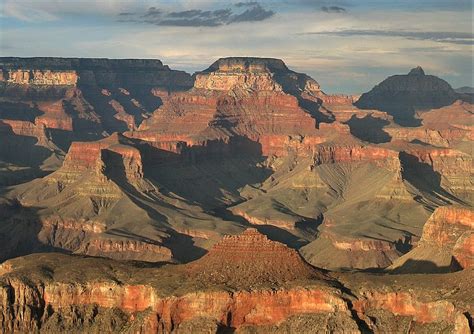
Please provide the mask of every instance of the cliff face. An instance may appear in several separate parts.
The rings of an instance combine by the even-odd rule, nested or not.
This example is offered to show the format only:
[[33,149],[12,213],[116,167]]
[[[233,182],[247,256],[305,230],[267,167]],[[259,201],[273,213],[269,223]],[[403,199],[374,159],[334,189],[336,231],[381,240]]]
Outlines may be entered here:
[[[416,180],[430,182],[438,187],[449,191],[460,199],[468,203],[472,200],[474,192],[474,184],[472,180],[474,173],[472,156],[468,153],[453,149],[426,148],[422,147],[415,149],[408,149],[399,154],[402,164],[405,168],[407,177],[416,184]],[[420,176],[415,174],[411,175],[409,173],[420,173],[424,174]]]
[[[305,75],[290,71],[281,60],[262,58],[224,58],[218,60],[206,70],[195,75],[194,88],[189,91],[170,96],[151,118],[143,122],[138,131],[132,135],[151,138],[147,134],[155,133],[154,140],[171,139],[184,141],[189,145],[199,144],[207,139],[225,140],[230,136],[241,136],[261,144],[262,155],[287,154],[284,142],[290,137],[295,138],[299,136],[306,137],[299,145],[309,151],[314,142],[321,142],[327,133],[318,133],[317,129],[319,125],[316,114],[321,103],[319,96],[323,95],[317,82]],[[332,130],[340,130],[336,126]],[[344,129],[340,129],[344,135]]]
[[460,237],[462,236],[464,232],[474,229],[474,212],[468,209],[452,207],[439,207],[433,214],[424,226],[421,242],[426,242],[435,244],[440,247],[445,247],[452,248]]
[[164,86],[171,88],[180,87],[184,88],[189,87],[192,83],[190,76],[182,72],[171,70],[159,60],[151,59],[116,59],[94,58],[23,58],[5,57],[0,59],[0,67],[3,72],[3,81],[12,84],[49,85],[77,85],[119,86],[128,83],[134,85]]
[[385,111],[394,117],[395,121],[401,125],[406,126],[415,126],[420,125],[420,121],[414,118],[415,110],[420,109],[426,109],[439,108],[453,103],[456,99],[457,95],[450,85],[445,81],[437,77],[430,75],[426,75],[422,69],[419,67],[411,70],[407,75],[396,75],[388,78],[373,88],[370,92],[362,94],[356,104],[359,108],[366,109],[377,109]]
[[[340,281],[329,278],[325,281],[318,278],[292,281],[290,285],[244,289],[236,289],[189,277],[185,266],[169,266],[161,268],[142,267],[101,259],[81,258],[57,254],[52,255],[39,254],[35,257],[20,258],[4,263],[0,268],[0,324],[5,331],[38,331],[42,333],[56,332],[60,328],[67,331],[117,331],[149,333],[176,333],[193,331],[216,332],[223,330],[251,331],[258,333],[273,333],[306,330],[311,326],[330,331],[347,330],[353,333],[399,331],[411,330],[416,333],[430,331],[454,331],[458,333],[470,333],[469,316],[473,310],[468,301],[472,294],[470,290],[469,274],[456,273],[449,277],[438,276],[430,278],[418,277],[382,277],[374,275],[339,274]],[[464,291],[441,297],[444,291],[455,287]],[[251,272],[241,271],[237,273],[243,283]],[[390,283],[394,285],[393,290],[386,290]],[[419,287],[408,291],[409,285]],[[344,287],[341,282],[351,282]],[[42,264],[30,263],[40,260]],[[129,275],[137,271],[140,275]],[[438,290],[441,283],[443,290]]]
[[[60,326],[70,329],[92,328],[93,320],[97,329],[106,329],[107,324],[111,330],[116,330],[125,325],[107,314],[107,310],[114,310],[120,321],[126,322],[128,326],[139,327],[143,333],[166,333],[178,331],[191,323],[209,322],[215,331],[219,327],[238,328],[244,326],[256,326],[279,323],[295,315],[310,314],[320,314],[327,315],[334,313],[345,315],[354,330],[358,326],[350,319],[347,304],[334,292],[315,289],[266,290],[249,292],[244,291],[232,293],[223,291],[211,292],[196,292],[177,297],[160,297],[153,288],[141,285],[132,285],[118,286],[114,284],[88,284],[81,286],[66,284],[49,284],[39,289],[25,285],[20,281],[11,280],[1,289],[2,311],[2,328],[8,331],[35,331],[42,327],[42,332],[53,331]],[[54,322],[59,318],[71,320],[59,320],[57,326]],[[101,324],[96,321],[105,318]],[[91,311],[97,315],[92,316]],[[70,317],[74,314],[76,319]]]
[[162,96],[155,93],[158,91],[169,92],[189,89],[192,85],[192,77],[187,73],[171,70],[158,60],[126,60],[59,58],[0,58],[0,96],[2,97],[0,113],[0,119],[13,120],[27,120],[51,130],[53,142],[65,151],[73,140],[94,140],[117,131],[133,130],[158,107],[162,104]]
[[[54,247],[81,254],[150,261],[173,260],[186,262],[199,256],[225,233],[238,233],[245,227],[254,225],[293,248],[304,248],[305,257],[314,264],[328,268],[383,268],[415,246],[422,234],[422,228],[432,210],[441,205],[471,203],[473,193],[471,139],[472,104],[462,101],[426,112],[417,109],[437,107],[451,101],[449,88],[442,82],[417,70],[405,76],[397,76],[360,99],[391,104],[407,100],[422,123],[421,127],[405,127],[393,124],[396,115],[390,111],[359,109],[352,104],[356,97],[325,94],[317,82],[305,74],[294,72],[279,59],[232,57],[220,59],[193,77],[183,72],[172,70],[157,60],[70,59],[54,58],[0,58],[0,136],[5,144],[0,149],[0,185],[16,185],[5,194],[8,200],[19,199],[20,213],[0,226],[1,236],[14,249],[21,244],[22,233],[11,233],[13,225],[25,233],[35,246],[28,251]],[[468,241],[459,241],[457,257],[466,248]],[[21,185],[35,177],[44,177]]]
[[436,209],[423,227],[423,233],[420,242],[414,249],[397,260],[390,268],[397,272],[438,271],[444,271],[468,269],[473,267],[474,251],[472,244],[472,236],[474,228],[474,213],[471,209],[458,206],[444,206]]
[[69,86],[75,86],[78,80],[78,74],[74,71],[60,71],[40,70],[42,69],[34,70],[23,70],[19,69],[17,70],[8,70],[3,73],[3,81],[5,81],[9,84],[34,85]]

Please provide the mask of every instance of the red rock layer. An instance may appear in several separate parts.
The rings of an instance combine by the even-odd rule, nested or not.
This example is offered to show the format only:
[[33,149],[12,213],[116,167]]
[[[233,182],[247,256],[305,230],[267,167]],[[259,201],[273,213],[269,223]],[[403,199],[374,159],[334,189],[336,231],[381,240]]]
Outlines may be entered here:
[[474,231],[471,230],[463,233],[454,246],[452,253],[453,258],[452,259],[455,265],[455,267],[459,266],[464,269],[469,268],[474,268]]
[[400,258],[391,268],[396,271],[405,272],[416,272],[418,269],[409,262],[420,263],[427,262],[446,269],[455,271],[474,267],[474,212],[469,208],[454,206],[445,206],[437,208],[424,225],[421,239],[417,246],[412,250]]
[[426,242],[433,243],[440,247],[447,247],[452,248],[460,237],[466,231],[474,230],[474,212],[471,210],[463,208],[450,206],[437,208],[424,226],[421,241]]
[[[37,315],[47,307],[50,313],[67,314],[69,308],[90,305],[95,305],[101,308],[117,308],[126,312],[131,322],[143,311],[150,310],[144,316],[140,316],[140,324],[144,333],[168,333],[179,328],[185,321],[209,319],[220,325],[236,328],[246,325],[257,325],[278,323],[294,315],[326,313],[339,313],[348,315],[349,311],[346,302],[334,292],[329,289],[310,289],[296,288],[288,290],[260,290],[249,292],[243,291],[235,292],[215,291],[190,293],[179,297],[161,297],[152,287],[141,285],[120,285],[109,283],[89,283],[84,285],[58,284],[48,284],[37,289],[29,286],[17,280],[10,280],[7,286],[0,286],[0,307],[3,306],[0,321],[2,328],[12,331],[37,331],[39,322],[47,320],[47,312],[44,319]],[[14,295],[14,300],[10,300],[10,295]]]
[[196,138],[201,137],[211,139],[205,132],[214,129],[241,135],[255,140],[262,135],[280,134],[286,137],[287,134],[297,133],[306,134],[315,133],[316,123],[312,117],[299,108],[296,98],[280,92],[252,94],[237,97],[219,93],[206,94],[205,92],[196,90],[172,97],[147,121],[140,127],[141,131],[151,130],[167,138],[174,137],[175,140],[185,140],[190,143]]
[[225,283],[234,282],[238,284],[261,284],[267,282],[281,282],[312,277],[318,273],[313,268],[305,262],[296,250],[291,249],[281,243],[269,240],[266,236],[260,233],[255,228],[249,228],[240,235],[232,236],[226,236],[211,249],[204,257],[188,265],[191,275],[196,276],[201,279]]
[[217,61],[207,70],[197,74],[194,89],[169,96],[151,118],[143,122],[138,131],[133,132],[133,137],[151,139],[156,142],[163,141],[183,141],[189,146],[200,145],[209,140],[225,140],[232,136],[241,136],[262,145],[261,150],[263,155],[280,154],[287,154],[286,143],[290,139],[299,135],[308,137],[307,143],[299,143],[307,146],[321,142],[321,134],[316,131],[316,121],[308,112],[301,108],[297,96],[287,93],[291,91],[304,91],[308,94],[320,94],[319,85],[310,78],[290,71],[282,61],[274,59],[244,58],[225,58]]
[[76,174],[80,174],[88,170],[93,171],[101,171],[102,168],[105,168],[105,172],[110,171],[116,171],[122,168],[129,180],[138,179],[143,178],[143,170],[142,157],[140,151],[131,144],[126,138],[119,134],[115,134],[101,141],[91,142],[73,142],[71,145],[62,167],[58,172]]
[[38,139],[39,144],[45,145],[48,140],[44,127],[40,125],[40,126],[34,124],[34,123],[26,121],[8,120],[0,120],[0,134],[5,135],[16,135],[21,136],[34,137]]
[[398,152],[391,150],[373,146],[349,145],[322,145],[317,147],[314,157],[314,163],[317,165],[328,163],[333,163],[338,162],[343,163],[364,161],[368,162],[372,162],[376,165],[395,172],[400,172],[400,162],[398,158]]
[[470,332],[468,319],[463,314],[456,310],[455,306],[450,302],[443,300],[428,302],[424,302],[408,292],[391,292],[367,291],[361,296],[360,300],[356,301],[353,305],[360,318],[365,320],[373,330],[381,330],[380,325],[373,321],[365,315],[369,309],[378,310],[385,310],[396,316],[411,317],[415,322],[423,324],[438,322],[454,324],[456,333],[468,333]]

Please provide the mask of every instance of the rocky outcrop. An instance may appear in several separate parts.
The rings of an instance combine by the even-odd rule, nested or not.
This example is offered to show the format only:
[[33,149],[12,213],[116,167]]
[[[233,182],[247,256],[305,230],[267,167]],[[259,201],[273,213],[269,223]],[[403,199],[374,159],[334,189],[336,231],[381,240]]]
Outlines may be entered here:
[[[405,327],[411,328],[415,332],[421,331],[420,325],[428,327],[432,324],[436,323],[438,328],[452,331],[456,333],[470,333],[469,320],[462,312],[457,311],[453,303],[444,300],[429,302],[424,302],[420,300],[415,296],[407,292],[394,292],[386,293],[375,291],[371,291],[363,294],[362,300],[354,302],[354,308],[359,315],[363,319],[368,323],[368,327],[375,332],[398,331]],[[413,319],[408,321],[401,319]]]
[[197,74],[194,87],[198,89],[215,90],[229,91],[235,88],[245,90],[282,92],[283,87],[274,80],[272,73],[276,72],[287,72],[289,71],[283,61],[276,59],[254,58],[221,58],[213,64],[205,71]]
[[29,70],[25,70],[20,69],[16,70],[10,70],[6,71],[3,75],[3,80],[10,84],[33,85],[58,85],[73,86],[77,84],[78,78],[76,71],[56,71],[37,69]]
[[[47,333],[49,327],[54,330],[54,318],[64,318],[58,325],[71,329],[86,328],[104,316],[108,308],[122,311],[127,324],[133,327],[140,326],[144,333],[162,333],[177,332],[191,321],[207,321],[219,327],[238,328],[244,326],[252,326],[278,323],[294,315],[311,314],[328,314],[332,313],[345,314],[348,319],[350,313],[344,300],[334,292],[315,289],[266,290],[249,292],[245,291],[234,292],[216,291],[190,293],[180,296],[161,297],[152,287],[141,285],[127,285],[123,286],[111,283],[92,283],[84,285],[53,283],[38,289],[15,280],[9,280],[1,289],[0,297],[2,302],[2,328],[8,331],[35,331],[41,327]],[[114,330],[118,329],[121,323],[116,323],[112,317],[110,325]],[[87,310],[95,307],[95,318],[90,317]],[[73,314],[78,318],[77,322],[67,323]],[[108,322],[104,321],[101,325],[99,321],[96,326],[103,329]],[[353,323],[353,329],[358,327]]]
[[437,209],[426,223],[424,227],[421,242],[425,242],[433,244],[439,247],[444,247],[453,248],[458,239],[462,236],[464,232],[469,231],[474,229],[474,211],[465,208],[455,207],[441,207]]
[[31,137],[37,138],[38,144],[46,146],[48,141],[47,135],[44,126],[39,125],[26,121],[4,120],[0,120],[0,130],[3,135],[13,135]]
[[406,75],[396,75],[388,78],[373,88],[370,92],[362,94],[358,101],[355,103],[357,107],[364,109],[377,109],[385,111],[394,117],[395,121],[401,125],[406,126],[413,126],[420,125],[420,121],[414,118],[415,110],[439,108],[453,103],[456,99],[457,95],[450,85],[446,81],[434,76],[425,74],[421,67],[414,68]]
[[[409,148],[400,153],[400,157],[407,179],[415,184],[424,180],[434,186],[438,186],[437,192],[443,193],[441,187],[468,203],[472,200],[474,192],[474,184],[472,180],[474,173],[472,156],[468,153],[463,152],[455,149],[445,148],[434,148],[421,146],[417,148]],[[422,175],[418,175],[421,171]]]
[[474,231],[470,230],[465,232],[459,237],[454,246],[452,252],[451,268],[455,270],[462,268],[462,269],[474,267]]
[[62,168],[49,177],[49,179],[64,183],[71,183],[76,181],[76,179],[88,171],[100,173],[120,175],[121,173],[131,182],[141,179],[143,176],[143,170],[142,157],[140,151],[134,147],[132,142],[122,135],[116,133],[113,135],[100,141],[92,142],[73,142],[65,158]]
[[[458,290],[472,287],[468,275],[451,274],[447,277],[439,277],[434,281],[424,277],[401,277],[397,279],[365,274],[339,274],[338,278],[349,285],[350,289],[334,279],[325,281],[318,278],[295,281],[288,285],[242,289],[200,280],[188,275],[188,266],[141,267],[133,263],[122,263],[109,260],[77,257],[58,254],[39,254],[9,261],[0,266],[0,326],[8,332],[37,331],[41,333],[57,332],[59,328],[68,331],[118,331],[150,333],[177,333],[201,330],[211,332],[226,330],[250,331],[260,333],[308,330],[308,325],[327,330],[343,329],[355,333],[373,331],[377,333],[402,331],[410,329],[416,332],[437,331],[454,331],[462,334],[470,332],[469,316],[473,306],[467,302],[472,294],[468,289],[463,301]],[[444,284],[443,291],[438,291],[438,279]],[[387,289],[387,284],[396,286],[399,291]],[[239,274],[245,276],[252,273],[243,271]],[[452,293],[443,295],[444,289]]]
[[224,284],[239,286],[255,286],[267,284],[277,284],[298,279],[316,277],[319,273],[302,259],[298,252],[278,242],[272,241],[253,228],[249,228],[240,235],[232,236],[226,236],[218,243],[212,247],[204,257],[188,265],[190,273],[200,280],[211,281],[217,284]]
[[473,264],[474,250],[472,247],[472,234],[474,230],[474,213],[471,209],[457,206],[444,206],[436,209],[423,227],[423,233],[419,243],[414,249],[397,260],[389,269],[398,272],[415,272],[446,271],[472,268]]
[[[323,94],[315,81],[307,76],[289,70],[281,60],[262,58],[221,58],[206,70],[195,75],[196,79],[192,90],[168,97],[154,115],[142,123],[138,130],[133,133],[133,137],[152,138],[156,141],[184,141],[189,146],[198,145],[209,140],[222,140],[227,141],[229,137],[244,137],[260,146],[262,155],[288,154],[287,148],[296,139],[301,138],[299,146],[307,151],[311,150],[311,145],[322,142],[329,131],[318,133],[317,129],[319,125],[314,114],[321,102],[319,96]],[[332,130],[341,130],[341,134],[347,133],[344,128],[333,127]],[[306,99],[311,102],[304,103]]]

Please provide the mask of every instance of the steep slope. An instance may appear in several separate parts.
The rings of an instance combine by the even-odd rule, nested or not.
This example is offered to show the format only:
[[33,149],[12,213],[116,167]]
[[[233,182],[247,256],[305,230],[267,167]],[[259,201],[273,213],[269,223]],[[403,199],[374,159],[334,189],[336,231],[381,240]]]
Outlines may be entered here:
[[[0,266],[0,326],[7,331],[37,331],[41,333],[72,332],[121,332],[168,333],[195,332],[212,333],[226,331],[235,331],[243,333],[311,333],[316,328],[329,332],[348,331],[352,333],[421,332],[453,332],[464,334],[470,333],[469,320],[474,310],[472,303],[472,270],[442,275],[411,276],[407,275],[386,276],[362,274],[338,274],[336,278],[317,278],[300,280],[243,289],[196,279],[188,275],[188,265],[168,265],[159,268],[96,258],[87,258],[57,254],[37,254],[8,261]],[[248,272],[241,272],[242,279]]]
[[435,76],[430,75],[426,75],[421,67],[413,68],[407,75],[396,75],[388,78],[376,86],[369,92],[363,94],[355,104],[360,108],[365,109],[377,109],[385,111],[394,117],[395,121],[402,126],[416,126],[420,125],[419,120],[415,118],[415,111],[442,107],[453,103],[457,99],[457,94],[447,82]]
[[[299,249],[311,264],[334,269],[354,269],[383,268],[411,249],[421,237],[423,224],[438,206],[471,204],[474,191],[472,180],[472,104],[460,100],[442,108],[416,112],[423,125],[416,128],[406,128],[394,123],[395,116],[376,109],[359,109],[352,103],[357,97],[326,95],[315,80],[304,74],[294,72],[279,59],[232,57],[218,60],[193,78],[182,72],[171,70],[156,60],[61,59],[51,58],[20,59],[2,58],[2,98],[7,108],[0,111],[12,119],[4,120],[5,160],[0,167],[4,175],[13,175],[5,183],[11,184],[55,171],[65,158],[61,169],[43,178],[4,190],[5,206],[14,212],[2,225],[1,230],[12,250],[6,257],[54,247],[71,252],[151,261],[166,260],[189,261],[201,255],[224,233],[236,233],[249,226],[255,226],[270,238]],[[417,70],[396,80],[409,82],[408,95],[422,86],[419,102],[414,96],[410,103],[428,108],[451,95],[443,84]],[[14,221],[20,221],[17,231],[31,231],[26,238],[32,241],[22,247],[21,232],[11,238]],[[433,102],[428,99],[432,87],[438,89]],[[30,146],[23,156],[17,153],[27,142]],[[402,87],[390,83],[388,93]],[[16,140],[22,135],[26,143]]]
[[[35,221],[25,218],[22,210],[2,223],[1,231],[7,235],[10,228],[14,225],[21,233],[6,242],[3,246],[4,250],[2,254],[4,259],[16,255],[18,244],[22,244],[22,235],[26,234],[28,238],[37,239],[30,247],[30,252],[48,246],[83,254],[106,256],[121,259],[137,259],[149,261],[176,260],[192,259],[202,253],[202,249],[193,245],[192,237],[196,237],[205,245],[219,236],[220,231],[239,231],[238,224],[223,221],[205,214],[201,209],[172,194],[164,195],[159,191],[159,185],[146,178],[143,166],[143,159],[149,147],[126,138],[119,134],[115,134],[98,142],[76,142],[72,144],[61,168],[46,177],[16,187],[8,194],[8,198],[17,199],[23,210],[34,209],[37,217]],[[28,231],[30,223],[35,227]]]
[[[56,154],[57,147],[66,153],[72,141],[83,141],[96,140],[115,132],[136,128],[144,118],[149,117],[152,111],[158,107],[171,91],[186,89],[192,86],[192,79],[188,74],[170,69],[157,60],[126,60],[59,58],[17,58],[5,57],[0,59],[0,121],[9,124],[16,122],[13,126],[15,135],[23,136],[15,130],[21,128],[37,129],[36,133],[43,132],[42,136],[48,139],[56,148],[45,147],[50,153],[45,150],[44,156],[32,165],[19,164],[6,153],[0,151],[0,160],[7,165],[12,165],[20,169],[28,167],[34,171],[52,154]],[[15,137],[13,141],[20,141],[24,139]],[[30,172],[34,177],[42,174]],[[37,139],[42,146],[44,139]],[[26,147],[34,145],[21,144]],[[38,151],[37,147],[32,148]]]
[[[288,69],[281,60],[262,58],[224,58],[218,60],[206,70],[196,74],[194,88],[187,92],[173,95],[155,113],[153,117],[143,123],[137,131],[129,134],[133,137],[157,141],[184,141],[189,145],[200,145],[210,140],[223,140],[227,141],[229,137],[238,136],[247,138],[256,144],[265,156],[273,154],[285,154],[288,139],[300,138],[302,148],[322,141],[323,132],[318,131],[320,114],[319,108],[321,101],[318,97],[322,93],[318,84],[306,75],[296,73]],[[329,126],[330,130],[339,128]]]
[[470,268],[474,266],[474,213],[470,208],[466,208],[453,206],[444,206],[436,209],[424,226],[421,240],[415,248],[408,253],[396,260],[388,269],[396,272],[409,273],[444,272],[452,270],[456,270]]
[[217,284],[239,287],[256,286],[269,284],[278,285],[289,281],[309,279],[318,277],[323,278],[323,274],[305,262],[297,252],[278,242],[272,241],[252,227],[238,236],[226,236],[219,242],[213,246],[208,253],[198,260],[188,264],[190,275],[196,277],[196,279]]

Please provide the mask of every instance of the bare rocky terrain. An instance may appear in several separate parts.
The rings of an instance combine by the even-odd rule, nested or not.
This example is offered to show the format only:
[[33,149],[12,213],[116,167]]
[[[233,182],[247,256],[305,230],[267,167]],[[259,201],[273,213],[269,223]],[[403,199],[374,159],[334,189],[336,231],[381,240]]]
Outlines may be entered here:
[[158,60],[53,58],[0,58],[0,327],[6,332],[198,332],[283,333],[328,332],[472,332],[472,270],[474,259],[473,106],[469,93],[453,90],[449,83],[416,67],[407,74],[391,76],[360,97],[327,94],[314,78],[292,70],[280,59],[231,57],[219,59],[207,69],[192,75],[169,68]]

